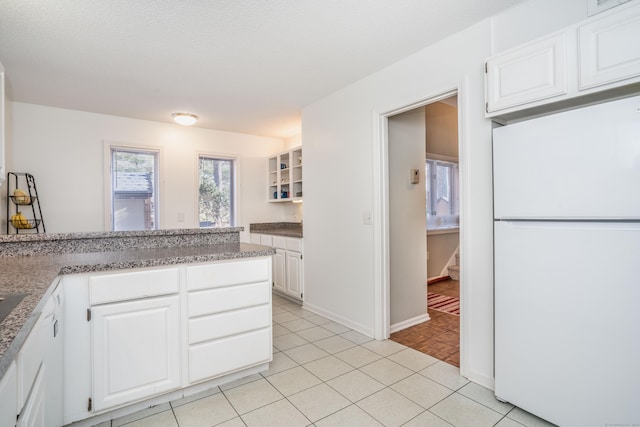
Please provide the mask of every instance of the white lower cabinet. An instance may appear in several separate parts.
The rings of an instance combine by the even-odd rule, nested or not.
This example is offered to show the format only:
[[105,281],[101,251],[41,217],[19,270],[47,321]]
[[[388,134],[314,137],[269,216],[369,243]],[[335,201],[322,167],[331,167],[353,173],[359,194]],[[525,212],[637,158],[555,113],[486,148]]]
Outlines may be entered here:
[[[226,265],[210,265],[187,267],[188,310],[188,349],[189,383],[193,384],[271,361],[272,356],[271,305],[271,271],[268,257],[256,261],[251,270],[256,274],[247,274],[245,264],[232,262]],[[220,281],[222,270],[238,270],[233,280]]]
[[234,374],[236,379],[243,370],[258,369],[272,360],[271,309],[271,256],[166,267],[128,270],[117,272],[62,276],[65,294],[64,425],[116,410],[123,411],[125,407],[152,399],[162,399],[162,394],[178,392],[188,386],[205,387],[207,381],[225,381],[225,375]]
[[291,296],[302,300],[303,296],[302,281],[303,274],[302,267],[302,254],[298,252],[286,251],[286,286],[285,293]]
[[92,308],[93,400],[93,411],[99,411],[173,390],[181,386],[180,367],[180,304],[179,295],[103,305]]
[[[14,405],[12,425],[23,426],[62,426],[62,420],[62,358],[63,344],[59,329],[59,319],[62,309],[62,300],[57,298],[60,290],[55,288],[53,295],[48,298],[39,317],[25,341],[16,358],[16,377],[17,381],[16,398],[10,405]],[[15,417],[18,413],[17,424]],[[48,389],[52,394],[47,393]]]
[[[299,238],[252,233],[252,241],[260,241],[261,244],[273,247],[276,252],[273,256],[273,269],[272,284],[273,290],[301,301],[303,300],[304,289],[303,280],[304,275],[303,264],[303,239]],[[256,239],[254,236],[260,236]]]

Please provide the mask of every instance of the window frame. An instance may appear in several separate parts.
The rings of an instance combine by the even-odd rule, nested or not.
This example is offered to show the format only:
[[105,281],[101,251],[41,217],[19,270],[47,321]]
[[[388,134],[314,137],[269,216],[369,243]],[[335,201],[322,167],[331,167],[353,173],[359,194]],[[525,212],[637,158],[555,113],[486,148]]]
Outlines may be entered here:
[[[428,234],[442,234],[451,232],[455,232],[459,231],[460,213],[460,168],[458,159],[456,158],[429,153],[426,153],[424,170],[425,176],[425,191],[427,195],[426,200],[426,230]],[[451,169],[449,176],[451,191],[451,203],[456,214],[454,215],[456,219],[455,224],[448,225],[437,227],[430,227],[429,219],[437,201],[433,199],[432,195],[437,195],[437,163],[454,165],[457,170],[457,179],[454,175],[454,168]],[[431,163],[435,171],[429,175],[427,172],[428,163]],[[431,194],[427,191],[427,183],[429,183],[432,189]]]
[[104,147],[104,230],[113,231],[114,218],[113,217],[113,205],[114,201],[113,192],[112,157],[112,151],[116,150],[132,152],[151,153],[155,154],[154,192],[155,204],[154,208],[155,222],[153,230],[158,230],[163,228],[162,203],[164,199],[162,192],[163,190],[161,183],[163,182],[163,151],[162,147],[154,147],[129,143],[124,143],[104,140]]
[[226,228],[224,227],[208,227],[200,225],[200,194],[199,190],[200,186],[200,159],[203,158],[226,161],[230,161],[232,166],[230,180],[231,178],[230,224],[228,227],[236,227],[239,222],[239,200],[238,193],[240,185],[238,177],[239,161],[237,157],[226,155],[222,155],[209,152],[197,152],[195,159],[195,226],[202,229],[207,228]]

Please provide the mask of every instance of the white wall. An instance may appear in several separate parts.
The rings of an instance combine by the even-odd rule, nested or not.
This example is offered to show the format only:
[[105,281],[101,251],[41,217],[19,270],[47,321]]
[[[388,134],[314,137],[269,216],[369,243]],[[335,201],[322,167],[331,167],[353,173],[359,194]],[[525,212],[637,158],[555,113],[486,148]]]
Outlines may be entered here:
[[[461,222],[463,271],[462,322],[463,333],[461,373],[474,381],[493,388],[493,260],[491,122],[484,118],[483,62],[498,46],[505,47],[514,36],[521,41],[536,34],[534,29],[542,25],[547,32],[583,18],[576,1],[560,2],[542,0],[529,2],[525,13],[514,13],[506,18],[488,19],[312,104],[303,109],[302,130],[305,152],[305,306],[341,320],[364,333],[373,336],[376,318],[376,284],[384,272],[378,261],[379,246],[384,237],[382,217],[374,217],[375,227],[363,223],[363,213],[376,211],[379,216],[384,214],[379,205],[376,163],[380,148],[378,130],[380,115],[413,105],[459,87],[460,129],[462,178]],[[562,23],[549,18],[549,14],[560,14]]]
[[[203,153],[237,158],[237,225],[244,226],[247,231],[242,236],[248,242],[249,222],[293,220],[293,209],[290,203],[267,203],[267,157],[284,149],[283,140],[240,134],[104,115],[23,103],[12,103],[10,154],[9,163],[14,171],[31,173],[35,176],[47,232],[83,232],[104,230],[105,218],[104,185],[104,141],[125,145],[161,148],[160,180],[160,228],[198,228],[197,209],[197,154]],[[178,213],[184,213],[184,222],[178,222]]]
[[[424,235],[426,227],[426,197],[424,169],[425,149],[425,108],[418,108],[389,118],[388,124],[389,192],[390,275],[390,324],[393,331],[399,330],[427,320],[427,267],[424,261],[426,259],[427,245]],[[414,185],[410,181],[410,169],[418,169],[420,173],[420,183]]]

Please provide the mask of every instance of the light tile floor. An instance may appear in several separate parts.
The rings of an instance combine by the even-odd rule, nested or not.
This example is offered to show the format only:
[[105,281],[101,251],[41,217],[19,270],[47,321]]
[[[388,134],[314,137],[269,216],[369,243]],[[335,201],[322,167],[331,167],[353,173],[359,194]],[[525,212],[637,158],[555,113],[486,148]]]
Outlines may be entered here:
[[281,426],[285,427],[306,426],[497,426],[501,427],[552,426],[547,422],[511,405],[497,401],[492,392],[461,377],[458,368],[393,341],[375,341],[344,326],[307,311],[287,299],[273,295],[274,357],[269,370],[185,399],[158,406],[112,421],[111,426],[141,427],[146,426],[188,427],[207,426]]

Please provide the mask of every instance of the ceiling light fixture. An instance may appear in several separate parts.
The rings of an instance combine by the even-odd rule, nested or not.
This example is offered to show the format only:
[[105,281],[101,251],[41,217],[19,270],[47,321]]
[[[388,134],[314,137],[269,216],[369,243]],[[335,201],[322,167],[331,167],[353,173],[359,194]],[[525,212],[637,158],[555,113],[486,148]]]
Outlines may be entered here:
[[188,113],[173,113],[172,116],[175,122],[181,125],[188,126],[193,125],[199,118],[197,115]]

